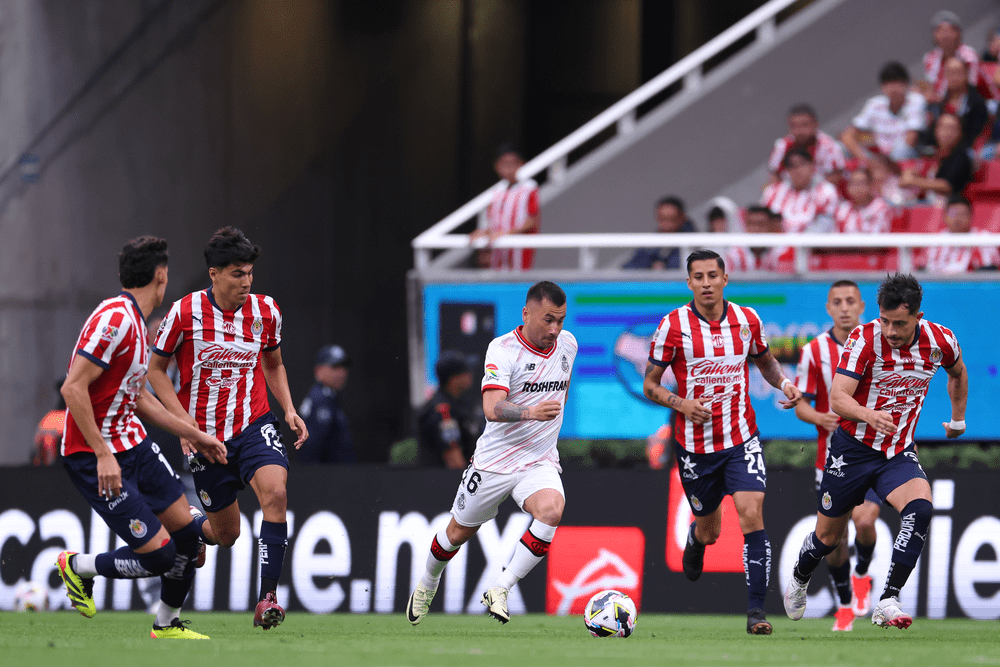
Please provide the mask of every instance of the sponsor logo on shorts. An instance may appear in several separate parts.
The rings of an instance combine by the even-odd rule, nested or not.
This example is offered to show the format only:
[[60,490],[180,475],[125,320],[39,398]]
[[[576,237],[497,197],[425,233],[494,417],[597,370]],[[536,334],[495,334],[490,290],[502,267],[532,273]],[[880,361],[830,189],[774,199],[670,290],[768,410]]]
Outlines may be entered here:
[[695,495],[691,495],[689,499],[690,503],[692,507],[695,511],[700,511],[704,508],[701,502]]
[[696,464],[692,459],[690,455],[685,455],[681,460],[684,470],[682,474],[682,478],[694,480],[699,478],[699,474],[695,470]]
[[212,506],[212,501],[208,493],[204,490],[199,490],[199,496],[203,504],[207,507]]
[[832,498],[829,492],[824,492],[822,499],[822,507],[826,510],[830,510],[832,506]]
[[564,372],[568,372],[570,367],[569,366],[568,357],[567,359],[566,355],[562,355],[561,360],[561,367]]
[[141,538],[146,535],[148,529],[145,523],[138,519],[132,519],[129,524],[129,528],[134,537]]
[[750,340],[751,335],[750,330],[748,326],[744,324],[741,326],[739,334],[742,341],[746,342]]
[[112,510],[116,507],[123,501],[128,498],[128,490],[123,490],[119,496],[108,503],[108,509]]
[[838,456],[829,455],[829,463],[824,472],[829,475],[842,478],[846,476],[846,474],[842,468],[848,465],[844,460],[844,456]]
[[187,458],[189,470],[192,472],[202,472],[206,470],[206,467],[203,461],[191,453]]
[[714,347],[719,348],[724,347],[725,339],[723,335],[719,334],[714,334],[712,337],[712,342]]
[[459,510],[464,510],[466,506],[466,500],[464,492],[461,492],[457,499],[456,504]]
[[263,329],[263,324],[261,318],[255,318],[253,324],[252,322],[251,329],[252,333],[256,336],[261,334]]

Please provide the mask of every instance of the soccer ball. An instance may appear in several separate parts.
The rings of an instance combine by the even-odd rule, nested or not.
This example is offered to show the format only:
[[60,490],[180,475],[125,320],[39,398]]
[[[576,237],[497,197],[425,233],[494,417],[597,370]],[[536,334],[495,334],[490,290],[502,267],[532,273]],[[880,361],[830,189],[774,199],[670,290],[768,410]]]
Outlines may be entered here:
[[584,622],[589,632],[596,637],[629,637],[633,632],[637,617],[637,610],[634,602],[627,594],[614,590],[604,590],[594,595],[587,604],[584,613]]
[[48,608],[48,591],[40,583],[27,581],[29,582],[21,582],[15,587],[14,596],[14,609],[21,612],[28,611],[46,611]]

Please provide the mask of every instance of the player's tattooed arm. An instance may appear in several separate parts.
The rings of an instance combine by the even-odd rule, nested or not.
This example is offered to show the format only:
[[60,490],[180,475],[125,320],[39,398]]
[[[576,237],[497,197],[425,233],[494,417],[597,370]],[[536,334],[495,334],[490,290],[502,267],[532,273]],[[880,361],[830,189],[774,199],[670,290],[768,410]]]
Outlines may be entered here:
[[517,405],[506,400],[500,400],[494,406],[493,413],[494,421],[512,422],[519,421],[523,421],[529,419],[529,408],[524,406]]
[[754,362],[764,379],[772,386],[776,388],[781,388],[780,386],[785,377],[780,364],[769,350],[759,357],[753,358]]
[[644,395],[652,401],[669,408],[678,409],[683,399],[663,387],[660,383],[664,369],[651,363],[647,363],[644,380]]

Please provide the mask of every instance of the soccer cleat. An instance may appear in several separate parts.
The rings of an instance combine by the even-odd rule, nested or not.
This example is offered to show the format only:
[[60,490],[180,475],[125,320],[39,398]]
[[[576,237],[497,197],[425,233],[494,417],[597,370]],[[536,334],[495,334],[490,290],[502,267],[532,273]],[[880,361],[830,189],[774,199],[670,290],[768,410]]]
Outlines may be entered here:
[[87,618],[91,618],[95,616],[97,610],[92,596],[93,588],[93,578],[85,578],[76,573],[71,566],[71,557],[77,555],[76,552],[64,551],[58,555],[56,563],[57,570],[65,584],[68,598],[80,614]]
[[424,616],[429,612],[429,607],[437,590],[427,588],[419,582],[411,595],[407,604],[406,611],[407,620],[413,625],[419,624]]
[[701,576],[703,569],[705,546],[695,542],[694,536],[695,524],[693,521],[689,529],[689,531],[682,558],[683,571],[686,577],[691,581],[695,581]]
[[913,618],[901,610],[899,601],[894,597],[890,597],[879,601],[875,606],[872,615],[872,623],[882,628],[895,627],[902,629],[906,629],[911,625]]
[[508,590],[499,586],[495,586],[485,591],[481,602],[487,609],[487,613],[492,617],[502,623],[506,623],[510,620],[507,605]]
[[848,605],[839,606],[835,614],[835,622],[832,628],[832,631],[852,631],[855,616],[852,607]]
[[191,622],[188,620],[182,621],[178,618],[174,618],[169,626],[159,626],[154,624],[149,637],[156,639],[209,639],[208,635],[203,635],[184,626]]
[[858,576],[852,572],[851,576],[851,580],[853,592],[852,607],[853,612],[856,617],[860,617],[867,616],[871,610],[871,601],[872,579],[869,575]]
[[788,617],[793,620],[797,620],[801,619],[805,612],[807,600],[807,590],[808,582],[804,583],[800,583],[793,574],[790,578],[785,590],[783,598],[784,608]]
[[285,615],[283,608],[277,602],[275,592],[267,592],[265,597],[258,602],[255,610],[254,623],[254,627],[262,627],[265,631],[276,626],[283,622]]
[[764,611],[759,608],[755,608],[748,611],[747,624],[747,633],[755,635],[770,635],[772,632],[772,626],[767,620]]
[[[206,552],[207,550],[205,542],[199,538],[199,550],[195,562],[195,568],[201,568],[204,566],[206,559]],[[189,509],[191,516],[196,519],[205,516],[199,509],[194,506],[189,505]]]

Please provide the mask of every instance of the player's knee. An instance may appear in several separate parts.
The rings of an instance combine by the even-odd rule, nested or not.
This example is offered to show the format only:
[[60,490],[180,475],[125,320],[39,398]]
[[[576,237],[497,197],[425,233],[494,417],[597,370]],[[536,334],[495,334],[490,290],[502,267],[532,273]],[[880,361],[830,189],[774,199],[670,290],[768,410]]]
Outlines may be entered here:
[[739,520],[741,531],[745,534],[763,529],[764,526],[762,513],[759,508],[752,507],[745,509],[739,515]]
[[717,542],[721,534],[721,527],[714,526],[702,527],[696,531],[696,538],[705,546],[711,545]]
[[284,513],[287,508],[287,493],[285,485],[274,485],[264,490],[263,497],[261,500],[262,511],[266,511]]
[[229,548],[233,546],[240,535],[240,527],[237,525],[231,528],[227,527],[219,528],[215,528],[215,535],[216,543],[220,546]]
[[548,526],[558,526],[562,517],[564,506],[560,503],[554,503],[542,507],[534,517],[535,519]]
[[175,542],[171,539],[158,549],[151,552],[141,553],[136,553],[136,558],[142,567],[153,575],[158,576],[170,571],[174,565],[177,555],[177,548]]

